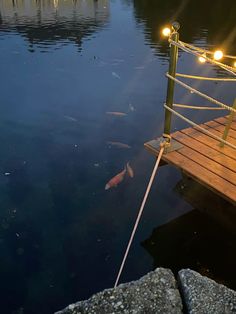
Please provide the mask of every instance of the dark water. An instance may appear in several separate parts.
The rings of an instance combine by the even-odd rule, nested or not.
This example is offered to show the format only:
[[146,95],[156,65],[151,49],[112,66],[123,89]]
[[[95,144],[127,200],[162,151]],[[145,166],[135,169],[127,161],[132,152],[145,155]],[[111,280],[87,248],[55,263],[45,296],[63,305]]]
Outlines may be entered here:
[[[162,134],[163,126],[163,103],[165,99],[166,85],[165,73],[168,67],[168,44],[159,36],[162,25],[176,18],[181,24],[181,39],[208,48],[222,47],[230,54],[235,54],[235,1],[214,1],[214,5],[209,1],[106,0],[68,1],[56,0],[52,1],[2,0],[0,4],[0,49],[1,69],[0,90],[1,94],[0,121],[1,128],[0,177],[0,299],[1,313],[21,314],[50,313],[80,299],[88,298],[91,294],[114,285],[116,274],[154,163],[154,158],[144,150],[143,143]],[[153,268],[153,255],[159,254],[158,247],[152,255],[143,244],[150,236],[153,230],[196,208],[195,203],[179,194],[175,186],[181,179],[180,172],[169,166],[161,168],[155,182],[125,268],[121,281],[134,280]],[[180,72],[199,74],[224,75],[216,69],[198,64],[194,58],[180,53],[179,66]],[[236,95],[232,83],[211,84],[196,86],[230,105]],[[120,172],[129,160],[136,176],[132,179],[127,177],[117,188],[105,191],[104,186],[111,177]],[[154,266],[167,265],[174,270],[192,265],[197,269],[196,259],[179,261],[172,255],[165,259],[164,251],[160,249],[161,259],[155,258]],[[180,103],[206,103],[192,94],[176,89],[176,98]],[[197,122],[203,122],[221,114],[196,112],[188,115]],[[107,145],[107,141],[116,141],[129,144],[132,149],[121,149]],[[235,262],[234,250],[235,236],[231,235],[232,244],[227,251],[227,258]],[[109,116],[106,111],[120,111],[128,114],[123,117]],[[174,238],[181,230],[170,226],[169,233]],[[187,126],[175,118],[173,129]],[[164,239],[161,243],[168,250],[171,241]],[[231,208],[229,204],[222,203],[218,210]],[[195,219],[189,218],[189,225],[194,227]],[[216,254],[210,264],[218,262]],[[201,226],[197,231],[205,235]],[[199,251],[199,259],[206,253]],[[209,264],[204,263],[204,269],[209,269]],[[199,204],[198,209],[204,210],[204,206]],[[219,224],[219,233],[224,232]],[[216,232],[216,228],[212,226],[212,233]],[[228,238],[220,238],[227,243]]]

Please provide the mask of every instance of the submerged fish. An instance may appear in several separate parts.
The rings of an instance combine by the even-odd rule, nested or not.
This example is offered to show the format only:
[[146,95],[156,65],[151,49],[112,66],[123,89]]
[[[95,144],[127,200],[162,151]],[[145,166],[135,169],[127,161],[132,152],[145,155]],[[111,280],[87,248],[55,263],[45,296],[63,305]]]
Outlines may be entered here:
[[112,72],[112,76],[118,79],[122,78],[115,72]]
[[134,106],[130,103],[129,104],[129,110],[133,112],[134,110],[135,112],[135,110]]
[[134,176],[134,172],[130,165],[129,166],[129,161],[126,166],[128,174],[132,179]]
[[105,190],[107,190],[113,187],[115,187],[122,181],[123,181],[126,171],[126,167],[125,166],[124,170],[119,173],[111,179],[108,182],[105,186]]
[[64,116],[64,118],[66,118],[68,120],[75,122],[77,122],[77,119],[70,116]]
[[125,116],[128,114],[121,112],[109,111],[105,113],[107,114],[117,116],[121,116],[119,117],[124,116]]
[[132,147],[130,146],[129,145],[124,143],[111,141],[107,141],[107,144],[110,145],[115,146],[119,148],[127,148],[128,149]]

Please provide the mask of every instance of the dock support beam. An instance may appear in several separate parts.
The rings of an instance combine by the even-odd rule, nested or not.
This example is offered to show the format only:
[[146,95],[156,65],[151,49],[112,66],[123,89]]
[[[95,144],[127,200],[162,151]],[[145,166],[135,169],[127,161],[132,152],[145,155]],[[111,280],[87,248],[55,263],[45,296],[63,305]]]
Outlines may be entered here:
[[[178,47],[174,45],[170,44],[170,53],[169,70],[169,74],[174,77],[176,76],[176,71],[178,55]],[[163,138],[165,138],[167,142],[170,142],[171,121],[172,114],[169,110],[165,109],[165,120]],[[168,79],[167,93],[166,100],[166,105],[172,109],[173,105],[174,94],[174,90],[175,82],[169,78]],[[170,36],[170,39],[178,43],[179,37],[178,29],[179,31],[180,26],[178,22],[174,22],[172,25],[172,32]]]

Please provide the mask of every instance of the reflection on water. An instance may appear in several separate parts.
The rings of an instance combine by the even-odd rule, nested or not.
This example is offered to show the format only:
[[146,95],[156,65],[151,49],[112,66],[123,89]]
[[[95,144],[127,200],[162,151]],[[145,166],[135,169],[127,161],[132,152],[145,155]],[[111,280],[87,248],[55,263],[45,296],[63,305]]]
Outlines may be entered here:
[[147,251],[154,257],[154,268],[159,267],[166,267],[172,269],[176,276],[180,269],[189,268],[197,271],[203,275],[211,278],[222,284],[226,285],[232,289],[236,289],[236,280],[234,275],[233,277],[236,257],[235,253],[236,237],[226,229],[221,226],[207,216],[202,214],[196,210],[191,212],[180,217],[165,225],[153,230],[152,235],[146,240],[142,244]]
[[[138,22],[142,23],[145,27],[146,38],[153,43],[158,43],[160,40],[160,34],[159,30],[165,25],[173,21],[177,20],[180,22],[181,26],[180,32],[182,40],[188,42],[199,41],[204,47],[209,46],[219,45],[230,53],[235,54],[234,48],[236,43],[236,30],[235,19],[236,5],[235,1],[227,0],[222,4],[222,0],[215,0],[213,5],[213,3],[209,1],[199,0],[198,1],[192,0],[160,1],[152,0],[146,1],[134,0],[134,4],[135,16]],[[161,45],[159,53],[167,53],[167,45]]]
[[[166,82],[164,75],[167,70],[167,45],[157,35],[159,27],[177,12],[182,25],[181,32],[183,39],[199,44],[210,45],[219,44],[217,35],[228,33],[232,20],[226,9],[229,1],[225,1],[225,9],[219,10],[217,0],[212,14],[219,25],[204,16],[194,2],[167,1],[95,0],[81,1],[41,0],[1,0],[0,5],[0,48],[1,67],[0,90],[1,94],[0,121],[1,131],[0,174],[0,306],[3,313],[45,314],[52,313],[72,302],[89,297],[92,293],[113,286],[121,258],[153,165],[153,157],[143,150],[143,143],[161,134],[163,129],[163,102],[165,98]],[[140,242],[147,238],[153,228],[160,226],[193,209],[196,205],[176,193],[174,189],[180,178],[180,172],[169,166],[161,167],[154,185],[121,280],[126,281],[136,279],[152,268],[152,257],[140,246]],[[200,87],[212,96],[220,96],[226,103],[231,103],[235,95],[232,85],[211,83]],[[215,75],[215,70],[206,65],[202,67],[189,57],[181,55],[179,65],[181,71]],[[134,171],[134,177],[125,176],[119,186],[104,190],[105,184],[115,175],[121,171],[128,162]],[[195,95],[176,89],[176,102],[199,101]],[[196,122],[211,119],[213,114],[190,113]],[[181,128],[186,125],[174,118],[174,128]],[[170,228],[171,239],[181,231]],[[234,48],[227,46],[229,52]],[[232,9],[236,5],[231,1]]]
[[236,243],[235,220],[236,218],[235,207],[231,204],[195,181],[183,175],[181,180],[176,185],[174,189],[184,200],[192,206],[193,210],[163,225],[153,229],[151,235],[141,243],[142,245],[153,258],[153,268],[160,267],[170,268],[176,276],[179,270],[186,268],[193,269],[201,274],[210,278],[235,290],[236,288],[236,277],[232,275],[234,271],[236,259],[235,249]]
[[33,51],[34,45],[41,44],[41,47],[45,47],[59,42],[64,43],[71,41],[75,42],[80,47],[84,37],[90,36],[93,32],[102,27],[106,24],[109,18],[109,1],[105,0],[98,1],[94,0],[83,1],[81,0],[55,0],[51,1],[41,0],[36,1],[26,0],[16,0],[12,1],[6,0],[2,0],[0,4],[1,22],[0,31],[11,32],[13,31],[18,32],[28,39],[30,46],[30,51]]

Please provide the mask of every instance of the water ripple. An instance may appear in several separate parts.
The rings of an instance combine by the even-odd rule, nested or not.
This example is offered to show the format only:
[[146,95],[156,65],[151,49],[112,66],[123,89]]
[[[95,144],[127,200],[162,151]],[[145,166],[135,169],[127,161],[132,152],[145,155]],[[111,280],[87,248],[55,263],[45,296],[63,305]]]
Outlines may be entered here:
[[7,0],[3,0],[0,4],[1,19],[0,22],[0,38],[6,36],[6,33],[13,35],[19,34],[28,41],[35,45],[45,49],[59,43],[62,44],[67,44],[70,42],[74,42],[76,46],[81,46],[82,40],[89,37],[94,33],[106,26],[109,20],[109,5],[107,0],[93,1],[88,1],[84,2],[80,1],[66,1],[62,2],[58,1],[48,1],[50,2],[39,1],[37,5],[31,1],[22,1],[15,6],[13,1],[11,6]]

